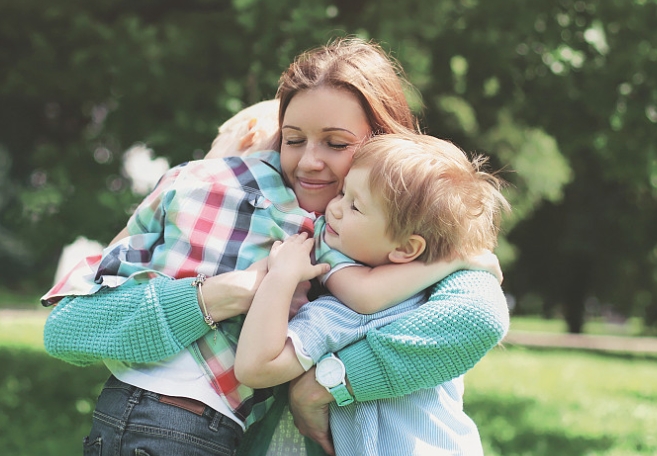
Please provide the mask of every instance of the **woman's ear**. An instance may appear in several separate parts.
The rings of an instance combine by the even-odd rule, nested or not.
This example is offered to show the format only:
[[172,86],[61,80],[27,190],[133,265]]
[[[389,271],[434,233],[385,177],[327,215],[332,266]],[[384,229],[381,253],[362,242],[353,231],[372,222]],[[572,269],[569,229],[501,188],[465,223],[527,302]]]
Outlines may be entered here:
[[390,252],[388,257],[391,262],[400,264],[410,262],[414,260],[424,252],[426,247],[426,241],[421,235],[412,235],[402,243],[394,250]]

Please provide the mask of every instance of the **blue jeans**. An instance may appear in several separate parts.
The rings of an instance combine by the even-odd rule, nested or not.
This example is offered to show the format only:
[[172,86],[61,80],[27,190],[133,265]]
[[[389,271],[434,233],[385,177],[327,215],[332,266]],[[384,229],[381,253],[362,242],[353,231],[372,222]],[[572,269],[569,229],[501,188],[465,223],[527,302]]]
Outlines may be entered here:
[[234,455],[238,444],[243,434],[242,428],[230,418],[200,403],[189,402],[191,406],[183,404],[171,405],[177,403],[176,398],[172,398],[138,388],[125,383],[111,376],[106,383],[99,397],[93,416],[93,423],[89,436],[84,439],[84,456],[161,456],[166,455],[187,456]]

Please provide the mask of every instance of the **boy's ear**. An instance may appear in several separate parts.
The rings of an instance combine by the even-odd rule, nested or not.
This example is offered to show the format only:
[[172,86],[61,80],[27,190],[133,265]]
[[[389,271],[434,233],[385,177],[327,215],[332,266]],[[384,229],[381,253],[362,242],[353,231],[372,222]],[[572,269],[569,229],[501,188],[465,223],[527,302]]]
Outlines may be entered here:
[[413,261],[425,251],[426,245],[426,241],[421,235],[412,235],[402,243],[394,250],[390,252],[388,257],[391,262],[399,264]]
[[238,146],[238,150],[241,152],[245,151],[251,147],[255,142],[256,138],[258,134],[258,131],[250,131],[240,138]]
[[238,151],[244,151],[251,147],[255,142],[256,137],[258,133],[258,130],[253,130],[257,123],[257,118],[251,118],[248,123],[247,129],[248,129],[247,133],[240,138],[238,145]]

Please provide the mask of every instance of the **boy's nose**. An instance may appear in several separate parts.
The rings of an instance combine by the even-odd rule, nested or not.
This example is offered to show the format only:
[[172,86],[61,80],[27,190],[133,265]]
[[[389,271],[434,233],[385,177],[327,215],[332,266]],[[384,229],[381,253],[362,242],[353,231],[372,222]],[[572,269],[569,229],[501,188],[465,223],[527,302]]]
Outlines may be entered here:
[[335,199],[331,200],[331,201],[327,207],[327,212],[331,215],[333,219],[340,219],[342,215],[341,200],[341,198],[337,197]]

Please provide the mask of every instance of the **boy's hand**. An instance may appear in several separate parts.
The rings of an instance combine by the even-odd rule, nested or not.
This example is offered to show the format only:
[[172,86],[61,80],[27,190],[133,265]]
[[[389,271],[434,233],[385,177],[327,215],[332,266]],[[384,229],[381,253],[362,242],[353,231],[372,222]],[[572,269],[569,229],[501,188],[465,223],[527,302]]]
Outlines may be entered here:
[[500,284],[503,282],[503,275],[498,258],[494,253],[488,250],[483,250],[480,254],[473,256],[464,259],[464,265],[465,269],[476,270],[481,270],[489,272],[496,276]]
[[320,275],[328,272],[330,268],[328,264],[323,263],[321,264],[313,265],[310,260],[310,254],[314,244],[314,240],[308,237],[307,233],[301,233],[287,238],[284,242],[276,241],[273,245],[269,254],[268,265],[269,272],[276,270],[278,268],[286,274],[292,277],[296,277],[298,282],[308,281]]

